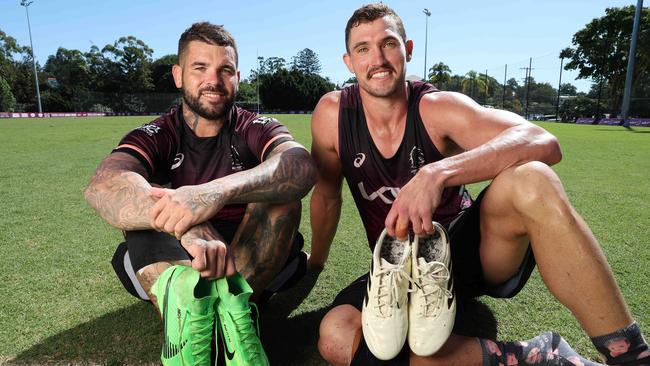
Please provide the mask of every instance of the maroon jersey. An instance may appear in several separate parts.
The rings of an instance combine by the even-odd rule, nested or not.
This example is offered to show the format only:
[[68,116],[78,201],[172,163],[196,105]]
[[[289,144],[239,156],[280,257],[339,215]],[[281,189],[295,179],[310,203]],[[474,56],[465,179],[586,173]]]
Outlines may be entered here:
[[[422,96],[428,93],[437,91],[432,85],[421,82],[408,82],[408,109],[404,137],[397,152],[391,158],[384,158],[375,145],[369,132],[357,83],[342,90],[340,99],[339,120],[339,152],[343,173],[355,201],[365,228],[371,250],[385,226],[385,219],[399,191],[417,172],[424,165],[443,159],[442,155],[433,144],[423,124],[419,111],[419,103]],[[447,226],[450,222],[471,201],[463,186],[445,188],[440,203],[433,215],[433,220]]]
[[[226,124],[216,137],[197,137],[184,120],[181,110],[173,110],[153,121],[133,130],[123,137],[115,151],[126,152],[140,160],[149,173],[149,181],[161,185],[168,185],[172,188],[200,184],[257,166],[262,162],[265,146],[280,136],[291,136],[286,127],[273,118],[261,116],[235,106],[231,113],[230,123]],[[221,209],[211,221],[217,229],[227,226],[237,226],[241,221],[245,208],[244,204],[228,205]]]

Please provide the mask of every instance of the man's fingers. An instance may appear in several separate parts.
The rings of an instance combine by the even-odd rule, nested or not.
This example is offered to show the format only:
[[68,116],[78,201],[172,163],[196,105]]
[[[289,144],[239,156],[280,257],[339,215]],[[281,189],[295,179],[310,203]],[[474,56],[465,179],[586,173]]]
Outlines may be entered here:
[[161,188],[153,187],[150,189],[150,193],[153,197],[160,198],[161,198],[168,194],[168,193],[172,191],[172,190]]
[[420,217],[416,216],[412,217],[410,219],[412,226],[413,231],[416,235],[420,235],[423,233],[422,226],[422,221]]
[[395,223],[397,216],[396,212],[392,207],[385,220],[385,227],[387,230],[388,235],[395,237]]
[[216,247],[210,246],[206,250],[206,265],[204,271],[201,272],[201,277],[212,279],[216,277],[217,270],[216,266],[218,255]]
[[206,248],[201,246],[195,245],[191,245],[185,248],[188,252],[193,258],[191,264],[192,262],[192,268],[202,273],[206,268],[206,264],[207,260],[206,255]]
[[400,215],[397,220],[395,226],[395,235],[394,237],[400,240],[404,240],[408,238],[408,221],[405,221]]
[[177,223],[175,226],[173,231],[176,237],[180,240],[180,239],[185,232],[187,232],[192,225],[192,220],[190,216],[183,216]]
[[226,276],[231,276],[235,274],[236,274],[237,270],[235,265],[233,257],[229,254],[227,254],[226,259]]
[[164,230],[165,224],[166,224],[168,220],[170,215],[169,210],[163,210],[157,216],[152,224],[153,228],[159,230]]
[[[166,221],[164,225],[164,231],[168,233],[176,235],[175,234],[175,228],[177,224],[182,218],[183,216],[182,212],[180,212],[176,210],[171,213],[169,217]],[[177,236],[178,239],[181,236]]]
[[425,219],[423,222],[422,228],[425,234],[426,233],[428,235],[432,235],[434,232],[432,221],[428,219]]
[[153,207],[149,210],[149,216],[150,222],[153,226],[155,221],[160,213],[164,208],[165,206],[165,202],[164,204],[163,200],[159,200],[159,201],[155,203]]
[[217,258],[216,276],[217,278],[221,278],[225,276],[226,274],[226,262],[227,250],[225,246],[226,245],[220,245],[217,249]]

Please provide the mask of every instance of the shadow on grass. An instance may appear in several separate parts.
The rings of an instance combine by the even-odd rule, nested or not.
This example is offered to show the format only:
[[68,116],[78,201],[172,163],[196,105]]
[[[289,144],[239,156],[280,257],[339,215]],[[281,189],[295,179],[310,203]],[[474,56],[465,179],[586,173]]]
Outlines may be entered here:
[[[126,364],[159,364],[162,324],[150,304],[140,302],[105,315],[45,339],[3,364],[16,365],[54,364],[58,365],[79,364],[98,364],[114,366]],[[308,275],[293,288],[275,296],[264,306],[260,309],[260,322],[262,337],[268,355],[273,365],[319,365],[321,361],[316,348],[318,333],[318,326],[327,309],[323,308],[316,311],[303,313],[288,317],[305,299],[317,281],[318,273]]]
[[[158,317],[149,304],[143,302],[139,302],[50,337],[6,362],[7,365],[20,364],[98,364],[114,366],[126,364],[160,364],[159,358],[162,327]],[[319,273],[308,273],[304,279],[293,288],[271,298],[267,304],[260,308],[260,324],[263,343],[272,365],[326,365],[325,361],[320,358],[317,350],[318,330],[320,322],[330,306],[292,316],[291,314],[304,300],[314,286],[318,278]],[[471,299],[458,303],[456,322],[454,332],[459,334],[494,339],[497,332],[496,321],[490,309],[480,301]]]
[[453,332],[460,335],[492,339],[496,339],[497,331],[497,322],[490,308],[486,305],[476,299],[466,299],[457,303],[457,312]]
[[294,316],[289,316],[301,304],[314,286],[319,276],[319,272],[309,272],[296,286],[284,292],[277,294],[266,304],[260,308],[260,315],[261,337],[271,365],[327,365],[318,352],[317,347],[319,324],[326,312],[330,309],[330,305],[313,311],[300,313]]
[[139,302],[132,305],[105,315],[50,337],[19,354],[6,364],[103,364],[107,365],[134,364],[158,364],[159,351],[162,328],[161,324],[150,304]]
[[596,131],[607,132],[626,132],[639,133],[643,134],[646,133],[650,133],[650,128],[644,128],[642,129],[620,126],[624,128],[622,129],[612,129],[600,128],[596,128]]

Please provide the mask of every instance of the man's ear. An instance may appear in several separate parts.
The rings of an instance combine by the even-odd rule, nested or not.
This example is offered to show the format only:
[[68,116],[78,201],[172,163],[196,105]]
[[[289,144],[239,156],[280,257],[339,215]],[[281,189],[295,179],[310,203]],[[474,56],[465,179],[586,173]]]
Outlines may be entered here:
[[175,85],[178,89],[182,88],[182,69],[180,65],[176,64],[174,64],[172,68],[172,73]]
[[405,45],[406,51],[406,59],[408,63],[410,61],[412,57],[413,47],[413,41],[411,40],[407,40]]
[[350,72],[354,74],[354,70],[351,63],[350,57],[348,53],[344,53],[343,56],[343,60],[346,66]]

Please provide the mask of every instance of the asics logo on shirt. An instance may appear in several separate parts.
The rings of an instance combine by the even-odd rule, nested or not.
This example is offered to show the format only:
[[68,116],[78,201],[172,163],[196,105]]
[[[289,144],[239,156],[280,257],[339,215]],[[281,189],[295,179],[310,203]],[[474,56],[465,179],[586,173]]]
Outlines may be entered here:
[[174,159],[173,165],[171,166],[171,170],[173,170],[179,167],[182,163],[184,159],[184,154],[180,153],[177,153]]
[[399,187],[381,187],[377,190],[369,194],[366,191],[363,182],[359,182],[358,187],[361,194],[363,198],[369,201],[373,201],[378,198],[382,200],[385,204],[392,204],[400,190]]
[[364,162],[366,157],[364,153],[358,153],[355,158],[353,162],[353,164],[356,168],[360,168]]

